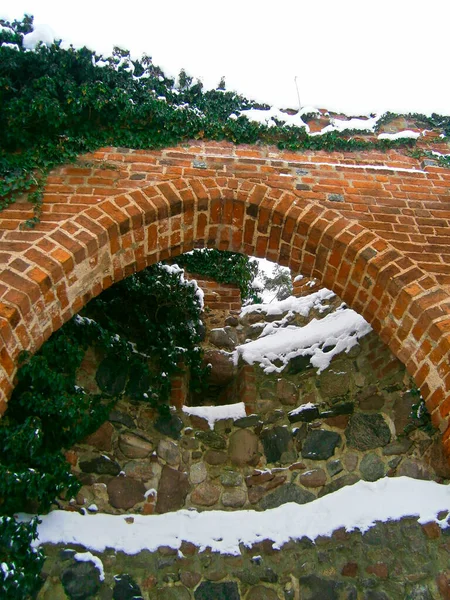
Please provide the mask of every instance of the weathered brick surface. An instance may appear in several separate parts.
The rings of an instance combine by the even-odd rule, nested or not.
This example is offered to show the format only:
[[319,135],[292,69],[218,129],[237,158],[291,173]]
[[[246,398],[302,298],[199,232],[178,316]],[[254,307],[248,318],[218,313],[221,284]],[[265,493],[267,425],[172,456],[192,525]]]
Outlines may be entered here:
[[[0,213],[0,344],[1,348],[0,409],[3,413],[13,385],[18,354],[24,349],[34,351],[91,298],[117,281],[153,263],[199,247],[208,246],[269,258],[329,287],[366,318],[415,379],[427,401],[434,423],[442,430],[445,448],[450,455],[449,415],[450,411],[450,173],[447,168],[427,165],[399,150],[342,153],[310,152],[284,152],[272,147],[235,146],[229,143],[195,141],[186,146],[158,151],[103,149],[81,158],[76,164],[55,169],[48,180],[41,221],[34,230],[21,229],[21,222],[33,215],[27,202],[18,202]],[[432,138],[423,137],[421,144],[444,151]],[[194,167],[194,160],[204,163],[206,168]]]

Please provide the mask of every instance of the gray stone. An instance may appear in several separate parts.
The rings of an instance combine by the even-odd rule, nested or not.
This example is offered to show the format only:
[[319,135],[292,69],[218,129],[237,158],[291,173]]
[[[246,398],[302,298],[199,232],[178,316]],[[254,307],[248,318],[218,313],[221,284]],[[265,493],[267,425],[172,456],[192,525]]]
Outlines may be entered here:
[[347,474],[349,475],[344,475],[334,480],[328,484],[323,487],[319,492],[318,497],[321,497],[330,493],[332,493],[346,486],[351,485],[359,481],[359,477],[355,474]]
[[278,600],[278,596],[276,592],[272,589],[265,586],[258,585],[251,588],[249,592],[246,597],[246,600]]
[[227,455],[223,452],[213,450],[209,450],[204,454],[204,459],[207,464],[214,465],[220,465],[225,463],[228,459]]
[[327,463],[327,470],[330,476],[331,477],[332,477],[343,471],[343,466],[340,460],[336,460],[330,461]]
[[342,194],[334,193],[329,193],[327,196],[328,201],[333,202],[344,202],[344,198]]
[[416,462],[407,458],[405,458],[395,472],[397,476],[405,476],[417,479],[424,480],[429,480],[432,478],[429,470],[427,466]]
[[367,414],[357,413],[351,416],[348,427],[345,432],[348,447],[364,451],[384,446],[389,443],[391,435],[390,430],[382,415],[378,414]]
[[324,579],[315,575],[307,575],[309,576],[304,576],[299,579],[302,592],[302,600],[339,600],[338,591],[342,585],[334,580]]
[[137,460],[135,461],[130,461],[126,463],[123,469],[127,477],[138,479],[145,481],[152,481],[151,487],[157,488],[157,483],[161,474],[161,465],[156,462],[151,462],[147,460]]
[[227,316],[225,320],[225,325],[232,327],[237,327],[239,324],[239,320],[237,316],[231,314]]
[[234,507],[232,508],[242,507],[246,503],[247,497],[247,493],[242,489],[238,488],[236,489],[231,489],[223,492],[221,500],[223,506],[228,507]]
[[237,584],[236,582],[229,582],[215,583],[207,581],[201,583],[195,591],[194,596],[194,600],[240,600],[240,596]]
[[161,439],[158,444],[157,451],[157,455],[167,463],[172,466],[177,466],[180,461],[180,452],[178,446],[173,441]]
[[341,443],[341,436],[336,432],[318,429],[320,430],[313,430],[309,432],[303,444],[302,451],[302,458],[309,458],[313,460],[325,460],[329,458],[333,455],[336,448]]
[[243,428],[253,427],[261,423],[260,419],[258,415],[248,415],[250,416],[243,417],[234,421],[234,424],[236,427]]
[[227,327],[223,328],[211,329],[209,336],[209,340],[211,344],[219,348],[224,348],[228,350],[234,350],[238,342],[237,332],[231,327]]
[[211,365],[209,376],[209,384],[214,385],[225,386],[233,380],[236,374],[236,369],[231,354],[218,350],[205,351],[203,362],[204,365]]
[[211,506],[217,503],[219,499],[221,491],[220,487],[208,481],[204,481],[195,487],[192,493],[190,498],[192,503],[202,506]]
[[289,502],[295,502],[299,504],[305,504],[315,499],[314,494],[292,483],[287,483],[279,487],[273,492],[267,495],[259,502],[259,506],[264,510],[277,507]]
[[319,417],[319,410],[317,406],[306,406],[300,411],[295,410],[288,413],[288,418],[291,423],[302,422],[311,422]]
[[379,410],[384,404],[384,397],[378,394],[374,394],[367,397],[362,397],[359,401],[359,406],[360,410]]
[[324,398],[330,398],[330,399],[344,396],[349,392],[351,379],[349,373],[345,371],[343,367],[337,368],[334,366],[333,368],[329,368],[322,372],[318,377],[318,383],[321,394]]
[[351,472],[355,470],[358,464],[359,458],[357,454],[350,452],[348,452],[344,455],[343,460],[346,469]]
[[157,500],[155,509],[157,513],[164,513],[181,509],[184,505],[185,499],[189,490],[188,474],[184,473],[171,468],[166,465],[162,468],[161,476],[158,489]]
[[123,574],[119,575],[114,575],[115,583],[113,591],[113,600],[142,600],[141,590],[137,584],[131,576],[127,574]]
[[292,447],[292,439],[291,434],[286,427],[277,426],[270,429],[263,430],[260,436],[264,448],[264,452],[268,463],[276,462],[279,461],[283,453],[293,448]]
[[276,385],[276,395],[282,405],[293,406],[297,403],[298,392],[295,384],[285,379],[279,378]]
[[110,475],[115,476],[119,474],[121,469],[119,464],[115,461],[104,455],[97,457],[90,460],[80,462],[79,466],[82,471],[86,473],[94,473],[104,475]]
[[207,470],[204,462],[194,463],[191,467],[189,477],[191,483],[196,485],[202,482],[206,479],[207,475]]
[[147,458],[153,449],[153,445],[151,442],[131,433],[126,433],[119,436],[119,447],[122,453],[128,458]]
[[144,495],[146,490],[142,482],[135,479],[124,477],[119,477],[109,481],[107,487],[109,502],[114,508],[128,510],[140,502],[143,502],[145,499]]
[[195,435],[203,444],[207,446],[216,450],[222,450],[226,448],[226,440],[220,435],[213,431],[197,431]]
[[242,466],[246,464],[256,464],[259,458],[258,447],[258,438],[254,433],[247,429],[240,429],[232,434],[230,438],[228,452],[230,460],[234,464]]
[[225,487],[235,487],[240,486],[243,482],[243,478],[242,474],[234,471],[224,471],[220,477],[221,484]]
[[184,427],[183,421],[181,419],[178,415],[173,414],[168,417],[160,417],[154,424],[155,429],[161,433],[170,437],[173,439],[178,439],[182,430]]
[[126,413],[121,412],[116,410],[112,410],[109,415],[109,421],[121,424],[131,429],[135,428],[135,423],[131,416]]
[[360,465],[360,472],[363,479],[367,481],[375,481],[381,478],[385,475],[385,466],[382,460],[377,454],[373,453],[367,453],[362,459]]
[[382,452],[384,456],[389,456],[394,455],[405,454],[410,449],[412,445],[412,441],[406,438],[397,439],[388,444],[384,446]]
[[62,583],[65,591],[70,600],[87,600],[96,594],[100,587],[100,573],[92,561],[78,562],[64,570],[61,576]]
[[310,361],[311,356],[303,356],[299,355],[291,359],[288,364],[287,370],[287,374],[291,375],[297,374],[312,368]]
[[177,585],[172,587],[165,587],[161,589],[158,589],[157,596],[156,595],[157,600],[190,600],[191,596],[188,590],[183,586]]
[[312,488],[321,487],[326,483],[327,477],[325,471],[322,469],[313,469],[301,474],[300,473],[299,481],[303,486]]

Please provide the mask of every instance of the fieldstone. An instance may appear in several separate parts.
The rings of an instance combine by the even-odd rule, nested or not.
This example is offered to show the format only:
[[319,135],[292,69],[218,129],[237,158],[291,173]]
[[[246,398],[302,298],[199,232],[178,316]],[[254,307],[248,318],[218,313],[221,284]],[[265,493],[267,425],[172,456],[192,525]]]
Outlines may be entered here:
[[276,462],[279,461],[283,453],[293,448],[292,447],[292,441],[291,434],[286,427],[277,426],[270,429],[263,430],[260,436],[264,448],[264,452],[268,463]]
[[307,575],[309,576],[304,576],[299,579],[302,592],[302,600],[338,600],[339,596],[338,591],[342,585],[338,582],[330,579],[324,579],[315,575]]
[[90,445],[94,447],[99,450],[107,451],[111,451],[112,447],[112,436],[114,432],[114,428],[112,424],[108,421],[106,421],[93,433],[85,438],[82,443]]
[[195,488],[191,494],[191,502],[198,505],[203,506],[211,506],[217,503],[219,499],[221,490],[219,486],[215,485],[209,481],[204,481],[195,487]]
[[278,378],[276,386],[276,395],[282,405],[293,406],[297,403],[298,392],[295,384],[283,378]]
[[180,571],[180,581],[187,587],[192,589],[198,584],[202,577],[199,573],[192,571]]
[[[305,504],[315,499],[315,496],[310,492],[292,483],[287,483],[277,488],[275,491],[265,496],[259,503],[260,507],[265,510],[267,509],[274,508],[289,502],[295,502],[299,504]],[[249,488],[249,496],[250,494],[250,489],[252,490],[255,488]]]
[[109,421],[121,424],[130,429],[132,429],[135,427],[135,423],[132,417],[126,413],[121,412],[116,410],[112,410],[109,415]]
[[344,455],[343,460],[346,469],[351,472],[355,470],[358,464],[359,458],[357,454],[349,452],[348,452]]
[[412,412],[412,406],[417,401],[412,394],[406,393],[395,400],[393,408],[395,429],[398,435],[402,434],[407,426],[415,424],[411,416]]
[[189,477],[191,483],[195,485],[201,483],[206,479],[207,475],[207,470],[204,462],[194,463],[191,467]]
[[121,469],[119,464],[115,461],[104,455],[85,461],[81,461],[79,465],[81,470],[85,473],[94,473],[104,475],[110,475],[115,476],[119,474]]
[[383,416],[379,414],[369,414],[355,413],[350,419],[349,425],[345,432],[348,447],[363,451],[385,446],[389,443],[391,436],[390,430]]
[[328,368],[318,376],[318,384],[321,394],[325,398],[331,398],[341,397],[347,394],[350,389],[351,378],[349,373],[342,368],[336,369],[336,371],[332,368]]
[[318,429],[319,430],[313,430],[309,432],[303,444],[301,453],[303,458],[309,458],[313,460],[325,460],[329,458],[333,455],[336,448],[341,443],[341,436],[336,432]]
[[322,469],[314,469],[301,474],[299,478],[300,482],[303,486],[311,488],[322,487],[326,483],[327,477],[325,471]]
[[330,419],[336,417],[353,414],[354,410],[354,403],[349,401],[345,402],[339,402],[335,404],[331,407],[324,411],[320,413],[321,418],[325,418]]
[[207,419],[200,417],[196,415],[190,415],[190,421],[193,428],[202,430],[203,431],[209,431],[210,427]]
[[153,444],[150,442],[138,436],[131,433],[124,433],[119,436],[119,447],[122,453],[128,458],[147,458],[153,449]]
[[223,506],[228,507],[234,507],[232,508],[242,507],[245,503],[247,499],[247,495],[244,490],[237,488],[239,489],[234,489],[228,490],[223,492],[221,500]]
[[198,449],[199,445],[199,441],[196,439],[188,436],[184,436],[180,441],[180,444],[182,448],[189,450],[194,450]]
[[113,590],[113,600],[142,600],[142,597],[140,588],[131,576],[127,574],[123,574],[119,575],[115,575],[115,584]]
[[384,403],[384,397],[379,394],[374,394],[367,397],[362,397],[359,401],[359,406],[360,410],[378,410],[383,407]]
[[159,432],[172,438],[173,439],[178,439],[183,428],[184,428],[184,424],[180,417],[175,414],[171,414],[169,417],[161,416],[154,424],[155,429]]
[[236,369],[231,354],[218,350],[207,350],[204,355],[203,364],[206,365],[211,365],[209,376],[209,383],[212,385],[225,386],[233,380],[236,374]]
[[278,600],[278,596],[276,592],[272,589],[265,586],[258,585],[251,588],[249,592],[246,597],[246,600]]
[[197,439],[198,439],[205,445],[216,450],[221,450],[226,448],[226,441],[223,436],[220,435],[213,431],[197,431],[195,435]]
[[334,461],[329,461],[327,464],[327,470],[330,476],[331,477],[332,477],[343,471],[343,466],[341,461],[339,460],[332,460]]
[[374,453],[367,453],[362,459],[360,465],[360,472],[363,479],[367,481],[375,481],[381,478],[385,475],[385,466],[383,462],[379,456]]
[[213,465],[220,465],[225,463],[228,459],[227,455],[223,452],[213,450],[209,450],[205,453],[204,457],[204,461],[208,464]]
[[96,594],[100,587],[100,573],[92,561],[85,562],[77,562],[63,571],[61,576],[61,580],[65,591],[70,600],[87,600]]
[[268,381],[263,381],[259,389],[260,397],[263,399],[274,399],[276,395],[276,384],[275,382],[271,380],[266,380]]
[[431,466],[434,470],[437,476],[447,479],[450,479],[450,464],[444,452],[444,448],[440,437],[434,440],[431,449],[430,460]]
[[220,475],[220,480],[221,484],[225,487],[236,487],[240,486],[243,482],[243,478],[242,474],[234,471],[225,471]]
[[185,499],[189,490],[189,483],[187,473],[181,472],[171,468],[166,465],[162,469],[161,476],[158,488],[157,500],[155,509],[157,513],[164,513],[181,509],[184,505]]
[[167,463],[172,466],[177,466],[180,461],[180,452],[177,444],[169,440],[161,439],[158,444],[157,451],[157,455]]
[[237,316],[232,314],[230,314],[226,317],[225,322],[225,324],[228,326],[233,327],[237,327],[239,324],[239,320]]
[[107,487],[109,502],[114,508],[126,510],[130,509],[138,503],[145,501],[145,488],[142,482],[131,478],[123,477],[119,477],[109,481]]
[[307,423],[319,418],[319,410],[317,406],[313,405],[306,404],[288,413],[288,418],[291,423],[302,422]]
[[382,454],[385,456],[404,454],[410,449],[412,445],[412,441],[406,438],[398,439],[391,442],[383,447]]
[[156,462],[151,462],[147,460],[128,461],[123,468],[123,470],[127,477],[138,479],[143,481],[150,482],[150,487],[157,487],[162,468],[160,464]]
[[109,502],[109,499],[107,491],[107,487],[105,483],[94,483],[91,487],[92,495],[92,499],[93,503],[97,505],[100,510],[104,510]]
[[332,493],[346,486],[351,485],[359,481],[359,477],[355,474],[347,474],[349,475],[344,475],[340,477],[325,485],[319,492],[318,497],[321,497],[330,493]]
[[228,454],[231,461],[234,464],[242,466],[246,464],[256,464],[259,459],[258,446],[258,438],[254,433],[247,429],[240,429],[232,434],[229,440]]
[[59,582],[54,582],[52,577],[48,577],[40,591],[37,597],[37,600],[67,600],[68,597],[64,589],[63,585]]
[[425,480],[429,480],[432,478],[429,470],[426,465],[418,463],[409,459],[405,458],[395,472],[397,476],[405,476],[410,477],[416,479]]
[[294,375],[313,367],[310,363],[310,356],[303,356],[299,355],[299,356],[294,357],[289,361],[287,369],[287,374]]
[[157,596],[157,600],[190,600],[191,596],[188,590],[183,586],[177,585],[172,587],[165,587],[158,590]]
[[227,582],[215,583],[207,581],[201,583],[195,591],[194,596],[194,600],[240,600],[240,596],[237,584],[236,582]]
[[242,428],[254,427],[261,423],[260,419],[258,415],[254,414],[255,415],[251,415],[244,417],[240,418],[234,421],[234,425],[237,427]]
[[219,348],[224,348],[228,350],[234,350],[238,342],[238,338],[237,333],[233,327],[227,326],[228,327],[221,328],[211,329],[209,336],[209,342],[213,345]]

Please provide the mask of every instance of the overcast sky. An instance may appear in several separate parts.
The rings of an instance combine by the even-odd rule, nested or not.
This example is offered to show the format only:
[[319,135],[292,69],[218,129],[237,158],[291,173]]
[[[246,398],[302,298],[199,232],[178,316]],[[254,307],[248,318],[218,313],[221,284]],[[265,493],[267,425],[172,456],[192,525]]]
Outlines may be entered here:
[[296,0],[228,0],[221,2],[200,0],[138,1],[134,0],[101,2],[82,0],[74,2],[47,0],[3,0],[0,17],[21,18],[25,12],[35,16],[35,23],[50,25],[58,37],[77,46],[84,45],[108,55],[115,44],[127,48],[136,56],[146,53],[169,74],[176,75],[183,66],[192,75],[201,78],[206,87],[215,87],[223,74],[226,78],[227,88],[236,90],[252,98],[282,107],[298,107],[294,77],[298,81],[301,104],[341,111],[354,115],[383,111],[438,113],[450,115],[449,42],[450,0],[428,0],[422,3],[411,0],[323,0],[319,2]]

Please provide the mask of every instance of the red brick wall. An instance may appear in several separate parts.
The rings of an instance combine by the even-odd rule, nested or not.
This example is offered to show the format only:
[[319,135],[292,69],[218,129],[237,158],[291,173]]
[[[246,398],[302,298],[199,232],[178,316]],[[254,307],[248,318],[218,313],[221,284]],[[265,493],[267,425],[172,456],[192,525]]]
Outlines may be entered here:
[[211,310],[240,311],[242,305],[239,287],[233,284],[220,283],[211,278],[208,278],[201,275],[188,273],[185,273],[186,278],[196,280],[199,287],[203,290],[204,296],[204,303],[205,307]]
[[[13,385],[18,354],[24,349],[33,351],[91,298],[116,281],[155,262],[203,246],[239,251],[278,262],[308,277],[314,277],[363,315],[413,376],[427,402],[434,423],[440,427],[450,454],[450,265],[450,170],[425,163],[399,150],[346,153],[304,152],[283,152],[271,147],[236,146],[226,143],[195,141],[190,146],[148,151],[107,148],[80,159],[78,164],[56,169],[49,177],[40,224],[33,230],[22,230],[20,224],[32,215],[29,205],[20,201],[0,213],[0,409],[3,413]],[[420,142],[443,152],[449,150],[428,135]]]

